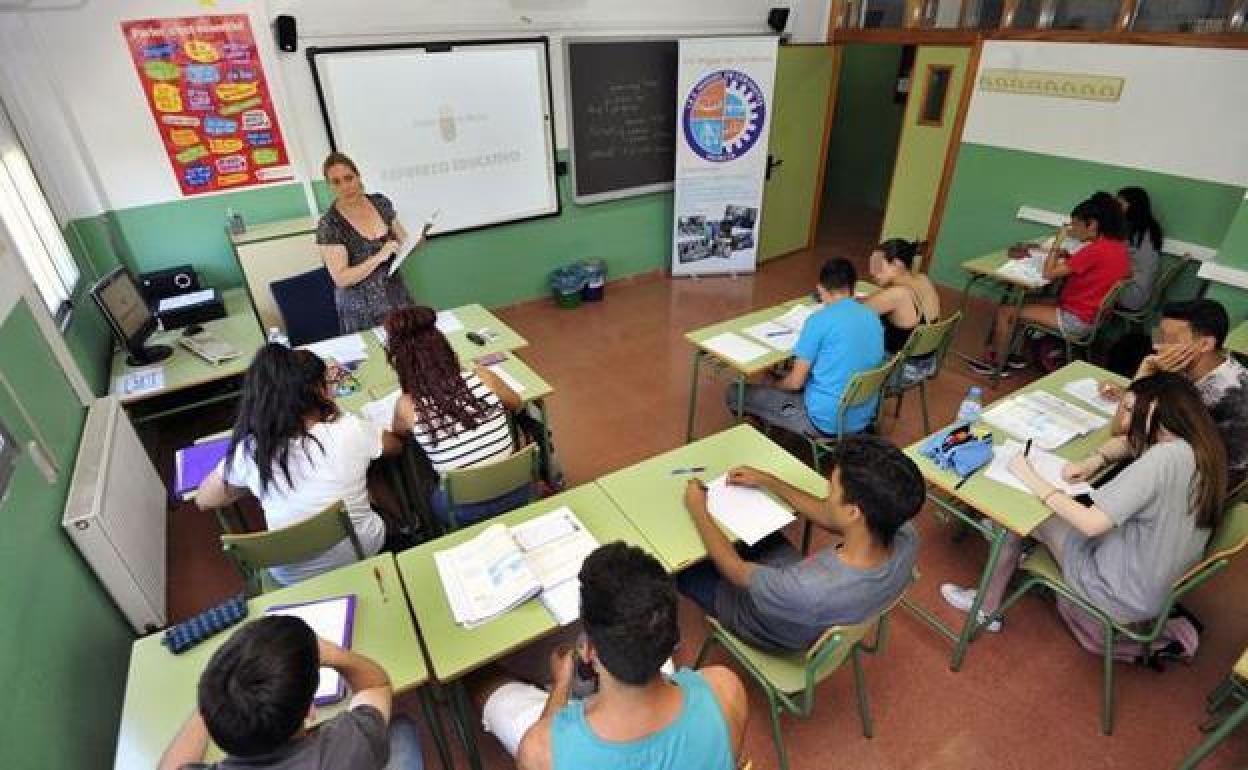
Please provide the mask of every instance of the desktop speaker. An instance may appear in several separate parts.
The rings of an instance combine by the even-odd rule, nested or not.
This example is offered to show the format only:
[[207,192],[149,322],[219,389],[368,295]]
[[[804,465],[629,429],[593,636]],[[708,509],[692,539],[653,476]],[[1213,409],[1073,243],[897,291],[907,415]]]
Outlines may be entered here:
[[173,296],[199,290],[201,286],[196,272],[191,265],[182,265],[176,267],[139,274],[142,293],[149,304],[155,305],[162,299]]
[[287,14],[276,15],[274,23],[278,48],[284,52],[297,52],[296,18]]
[[783,34],[790,14],[790,9],[786,7],[770,8],[767,18],[767,22],[769,27],[778,34]]

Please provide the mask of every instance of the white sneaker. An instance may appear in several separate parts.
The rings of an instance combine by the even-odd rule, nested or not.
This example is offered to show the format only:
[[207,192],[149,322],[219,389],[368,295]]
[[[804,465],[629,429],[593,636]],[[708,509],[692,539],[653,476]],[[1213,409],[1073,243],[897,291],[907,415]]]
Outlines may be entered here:
[[[964,613],[969,612],[977,593],[976,589],[970,588],[963,588],[951,583],[943,583],[940,588],[941,593],[946,602],[956,609]],[[985,627],[988,632],[997,633],[1003,628],[1001,619],[995,619]],[[978,614],[980,624],[984,623],[988,618],[982,610]]]

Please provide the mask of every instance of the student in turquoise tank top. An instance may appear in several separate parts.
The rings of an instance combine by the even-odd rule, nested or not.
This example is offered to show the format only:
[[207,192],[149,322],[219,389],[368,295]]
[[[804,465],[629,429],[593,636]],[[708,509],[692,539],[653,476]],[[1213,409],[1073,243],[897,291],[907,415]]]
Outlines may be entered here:
[[[669,677],[660,670],[678,643],[677,593],[673,582],[653,556],[619,541],[601,547],[586,559],[580,573],[582,621],[587,639],[577,650],[559,649],[551,655],[553,684],[549,692],[521,682],[506,682],[489,693],[483,709],[484,724],[516,758],[519,770],[637,770],[733,770],[741,746],[749,707],[742,683],[731,670],[717,665],[698,670],[681,669]],[[591,670],[598,683],[597,693],[583,700],[569,698],[578,664]]]

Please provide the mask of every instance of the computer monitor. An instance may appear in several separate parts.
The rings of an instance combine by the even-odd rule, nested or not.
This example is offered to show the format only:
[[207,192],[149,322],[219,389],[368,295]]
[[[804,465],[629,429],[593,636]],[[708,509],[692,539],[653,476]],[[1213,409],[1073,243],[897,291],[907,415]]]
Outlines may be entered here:
[[172,349],[166,345],[146,346],[145,341],[157,327],[157,319],[152,313],[131,273],[123,266],[119,266],[108,273],[91,287],[90,293],[105,317],[122,347],[128,352],[127,363],[132,366],[152,364],[165,359],[172,353]]

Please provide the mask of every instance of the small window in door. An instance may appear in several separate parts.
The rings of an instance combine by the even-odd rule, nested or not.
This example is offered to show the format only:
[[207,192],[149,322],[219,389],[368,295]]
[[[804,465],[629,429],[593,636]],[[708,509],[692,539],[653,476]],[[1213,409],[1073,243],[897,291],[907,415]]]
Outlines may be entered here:
[[921,102],[918,124],[929,126],[940,126],[943,122],[944,111],[953,70],[952,66],[938,65],[929,65]]

